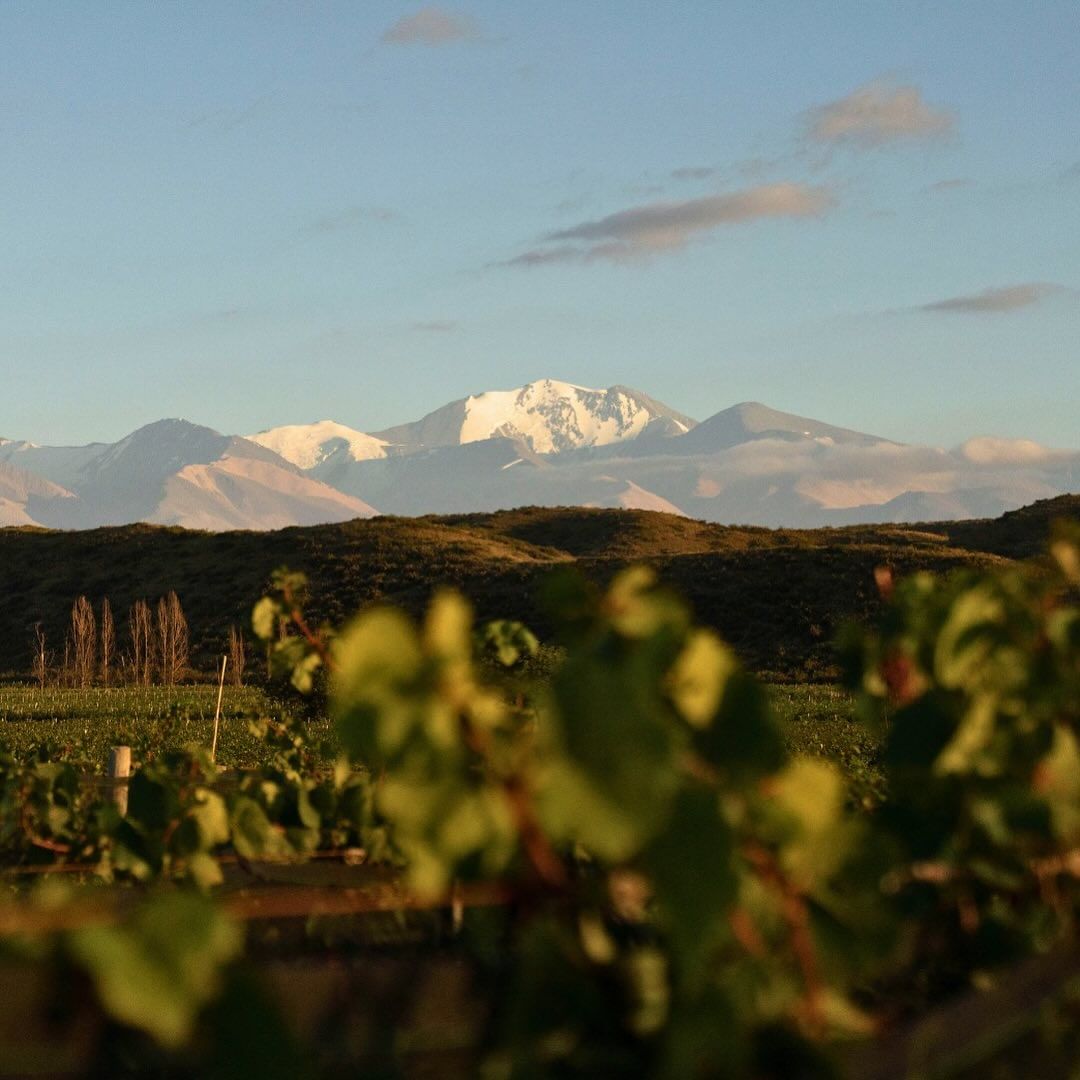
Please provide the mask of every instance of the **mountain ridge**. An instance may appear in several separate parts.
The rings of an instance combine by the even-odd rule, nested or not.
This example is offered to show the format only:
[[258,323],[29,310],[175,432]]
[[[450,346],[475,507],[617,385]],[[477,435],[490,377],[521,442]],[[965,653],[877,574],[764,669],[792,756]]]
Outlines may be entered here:
[[291,524],[314,524],[382,513],[408,515],[493,511],[526,505],[641,508],[711,521],[780,527],[805,527],[946,517],[956,519],[993,515],[1080,488],[1080,452],[1051,450],[1029,440],[979,436],[950,449],[907,444],[744,400],[699,422],[624,384],[599,389],[543,378],[509,390],[486,391],[450,402],[415,421],[370,434],[333,420],[265,429],[253,436],[229,435],[180,419],[154,421],[115,442],[53,448],[16,440],[0,440],[0,463],[58,488],[33,487],[25,477],[0,490],[0,524],[84,528],[143,520],[195,528],[268,530]]
[[[15,443],[0,447],[0,464],[54,483],[45,473],[60,469],[69,483],[61,485],[71,498],[63,501],[56,497],[31,509],[28,497],[22,510],[29,523],[62,528],[86,528],[143,521],[218,529],[279,527],[290,524],[313,524],[373,515],[375,511],[361,500],[331,488],[264,447],[238,436],[229,436],[186,420],[166,419],[147,424],[112,444],[90,444],[86,447],[46,448],[23,444],[6,458],[2,452]],[[23,463],[40,468],[36,475]],[[21,451],[20,466],[11,463]]]
[[688,430],[696,422],[643,393],[620,385],[596,389],[552,379],[540,379],[506,391],[486,391],[455,400],[425,415],[420,420],[373,433],[377,438],[411,447],[435,448],[498,437],[520,438],[537,453],[556,453],[585,446],[602,445],[638,436],[654,421],[669,421],[678,429]]

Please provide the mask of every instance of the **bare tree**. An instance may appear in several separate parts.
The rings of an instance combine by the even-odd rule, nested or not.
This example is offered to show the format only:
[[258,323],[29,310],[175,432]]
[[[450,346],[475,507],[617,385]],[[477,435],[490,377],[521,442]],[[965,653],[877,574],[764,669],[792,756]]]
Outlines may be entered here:
[[159,670],[162,684],[172,685],[174,681],[171,664],[172,639],[168,605],[165,598],[160,598],[157,605],[156,614],[156,643],[159,662]]
[[48,676],[50,663],[50,655],[47,650],[47,641],[45,632],[40,622],[35,625],[34,631],[32,665],[32,676],[38,683],[41,689],[45,688]]
[[173,665],[174,679],[178,680],[188,674],[189,666],[189,650],[190,644],[189,627],[178,596],[175,592],[170,592],[168,599],[168,604],[173,631]]
[[170,592],[167,597],[160,599],[157,608],[157,643],[162,681],[167,685],[173,685],[185,674],[188,664],[189,638],[187,623],[178,597],[175,592]]
[[116,642],[115,625],[110,603],[107,597],[102,600],[100,639],[101,663],[100,671],[103,684],[108,687],[112,679],[112,667],[115,661],[116,651]]
[[134,683],[142,685],[150,685],[155,663],[155,637],[153,631],[150,607],[145,600],[140,599],[130,608],[128,621],[131,644],[131,664]]
[[74,673],[72,640],[70,631],[65,637],[63,660],[60,672],[60,684],[66,686],[75,686],[75,677]]
[[243,676],[246,663],[246,646],[242,634],[236,625],[232,623],[230,627],[229,642],[229,661],[231,669],[231,680],[234,685],[239,686],[243,684]]
[[73,605],[71,615],[71,622],[72,672],[74,684],[80,687],[89,687],[93,682],[97,665],[97,626],[93,608],[89,600],[84,596],[79,596]]

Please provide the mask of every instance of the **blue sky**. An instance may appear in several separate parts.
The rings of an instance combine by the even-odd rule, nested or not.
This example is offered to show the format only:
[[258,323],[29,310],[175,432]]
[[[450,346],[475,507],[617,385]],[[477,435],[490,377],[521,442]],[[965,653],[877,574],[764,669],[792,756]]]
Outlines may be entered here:
[[897,439],[949,445],[983,432],[1080,447],[1080,7],[1077,3],[707,2],[469,2],[435,7],[392,3],[83,3],[0,3],[0,376],[0,435],[51,443],[114,439],[159,416],[183,416],[232,433],[330,417],[367,431],[412,419],[457,396],[549,376],[589,385],[630,384],[699,419],[747,398]]

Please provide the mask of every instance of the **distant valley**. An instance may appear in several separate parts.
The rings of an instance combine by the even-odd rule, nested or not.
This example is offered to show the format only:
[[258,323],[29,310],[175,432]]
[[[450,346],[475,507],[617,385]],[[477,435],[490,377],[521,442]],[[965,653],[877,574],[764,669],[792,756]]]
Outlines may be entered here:
[[0,439],[0,525],[78,529],[143,522],[214,531],[270,529],[337,522],[383,514],[418,515],[493,511],[533,505],[656,510],[718,523],[796,527],[992,517],[1040,499],[1080,490],[1080,449],[1052,449],[1030,441],[980,436],[948,449],[905,444],[747,402],[725,408],[700,422],[626,386],[592,389],[554,380],[539,380],[511,390],[477,393],[446,405],[413,422],[369,433],[333,420],[279,427],[245,436],[226,435],[184,420],[159,420],[110,445],[44,446],[20,439]]

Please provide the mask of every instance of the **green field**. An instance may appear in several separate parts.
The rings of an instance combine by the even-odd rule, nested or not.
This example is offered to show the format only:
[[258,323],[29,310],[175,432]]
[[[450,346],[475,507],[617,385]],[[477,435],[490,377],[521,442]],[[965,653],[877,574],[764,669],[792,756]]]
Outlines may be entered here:
[[771,686],[770,691],[775,710],[782,723],[789,750],[796,754],[823,758],[837,765],[847,777],[852,800],[868,809],[880,802],[884,794],[884,777],[878,758],[880,741],[853,717],[853,700],[842,687],[828,684],[785,684]]
[[[78,760],[94,771],[104,770],[111,745],[131,744],[138,758],[192,744],[210,745],[218,689],[200,686],[67,689],[14,686],[0,687],[0,745],[21,755],[43,748],[50,757]],[[876,762],[877,742],[853,719],[851,697],[841,688],[828,684],[780,684],[769,688],[792,752],[825,758],[840,766],[849,779],[853,801],[868,805],[879,800],[883,782]],[[217,759],[226,768],[259,766],[266,754],[265,746],[249,732],[248,719],[260,717],[281,719],[287,706],[255,687],[225,687]],[[317,718],[307,721],[311,743],[327,742],[332,754],[333,732],[328,719]]]
[[[0,746],[21,755],[42,749],[50,758],[76,760],[92,771],[104,770],[111,745],[131,744],[139,761],[147,756],[194,744],[210,746],[218,692],[216,687],[202,686],[69,689],[12,686],[0,687]],[[282,719],[285,707],[255,687],[225,687],[223,698],[217,759],[226,769],[260,765],[266,753],[264,744],[249,732],[248,721],[253,718]],[[312,720],[309,727],[313,743],[330,734],[329,721]]]

